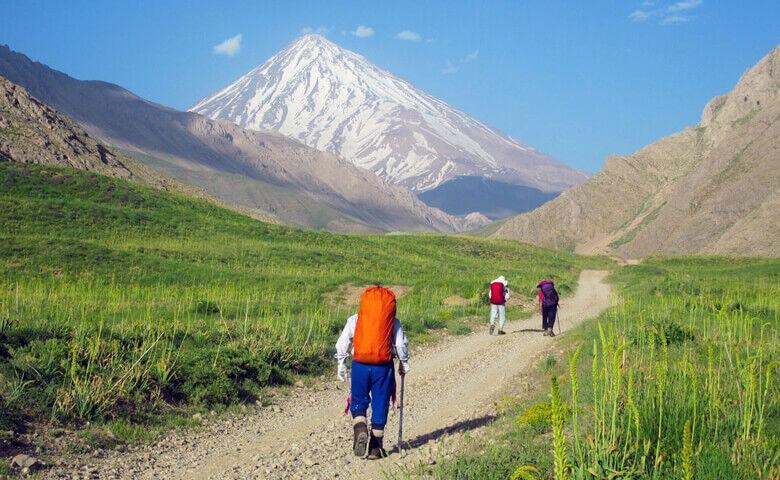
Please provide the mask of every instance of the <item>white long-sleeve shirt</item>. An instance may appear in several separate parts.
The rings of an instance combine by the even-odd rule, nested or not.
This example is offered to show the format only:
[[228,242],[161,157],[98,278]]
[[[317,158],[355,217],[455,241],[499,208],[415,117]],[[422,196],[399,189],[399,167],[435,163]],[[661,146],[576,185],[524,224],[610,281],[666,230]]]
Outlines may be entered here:
[[[357,321],[358,315],[356,314],[348,318],[345,326],[336,343],[336,352],[335,357],[338,361],[340,365],[344,364],[346,358],[354,352],[353,342]],[[393,325],[392,333],[394,352],[402,363],[404,367],[404,370],[408,371],[409,352],[408,349],[408,340],[404,332],[399,320],[395,317]]]

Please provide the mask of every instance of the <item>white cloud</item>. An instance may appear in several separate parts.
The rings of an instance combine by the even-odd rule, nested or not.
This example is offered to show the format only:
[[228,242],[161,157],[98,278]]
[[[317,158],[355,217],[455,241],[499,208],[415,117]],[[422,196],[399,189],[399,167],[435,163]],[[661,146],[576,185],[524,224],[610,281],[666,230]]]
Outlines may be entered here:
[[354,31],[350,32],[352,35],[361,38],[366,38],[372,36],[375,32],[373,28],[366,26],[362,25],[358,25]]
[[628,18],[635,22],[643,22],[656,18],[659,25],[668,25],[679,24],[687,22],[693,18],[688,14],[703,5],[703,0],[681,0],[663,5],[659,5],[654,9],[658,2],[654,0],[646,0],[641,3],[643,8],[635,10],[628,15]]
[[475,50],[463,56],[463,59],[456,63],[449,61],[446,62],[446,67],[440,72],[443,74],[454,74],[461,70],[461,66],[472,62],[478,58],[479,54],[479,50]]
[[446,75],[448,74],[452,74],[457,73],[460,69],[461,68],[448,61],[447,60],[447,65],[441,72],[441,73]]
[[636,22],[643,22],[656,15],[657,15],[657,12],[642,10],[636,9],[629,15],[629,19]]
[[400,39],[398,40],[412,41],[416,42],[421,40],[421,36],[417,33],[409,30],[403,30],[397,34],[395,38]]
[[703,0],[684,0],[673,4],[668,7],[666,11],[672,12],[676,12],[687,11],[692,10],[697,8],[703,4]]
[[662,19],[659,23],[661,25],[671,25],[684,23],[688,21],[689,17],[682,15],[671,15]]
[[239,53],[241,47],[242,37],[240,33],[236,35],[225,40],[212,48],[215,54],[224,55],[231,57]]
[[316,34],[325,35],[330,31],[331,28],[321,25],[317,27],[313,27],[307,26],[302,28],[300,32],[302,35],[308,34],[312,34],[312,33]]

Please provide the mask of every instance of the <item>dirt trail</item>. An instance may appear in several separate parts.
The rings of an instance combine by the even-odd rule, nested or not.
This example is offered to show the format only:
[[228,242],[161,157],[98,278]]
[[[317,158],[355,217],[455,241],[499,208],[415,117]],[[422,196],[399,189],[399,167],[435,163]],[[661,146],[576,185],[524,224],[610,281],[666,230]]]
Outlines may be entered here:
[[[411,448],[402,456],[394,454],[380,461],[370,462],[357,459],[351,455],[351,418],[342,414],[349,383],[326,381],[314,387],[296,389],[276,406],[263,408],[244,417],[219,420],[196,432],[174,433],[153,445],[125,453],[110,452],[92,460],[92,464],[80,468],[78,474],[101,478],[241,479],[250,478],[277,479],[299,478],[304,479],[355,478],[364,480],[384,478],[384,473],[424,460],[441,441],[487,424],[495,417],[495,403],[516,377],[534,366],[534,360],[554,346],[555,340],[541,335],[539,314],[527,320],[507,323],[505,336],[489,336],[485,330],[452,339],[418,352],[413,356],[406,386],[405,438]],[[599,313],[609,306],[610,288],[604,281],[607,271],[582,271],[576,295],[563,301],[560,318],[564,332]],[[397,417],[390,415],[385,446],[391,449],[396,445]],[[59,468],[48,472],[60,477],[68,470]],[[76,473],[72,468],[67,475]]]

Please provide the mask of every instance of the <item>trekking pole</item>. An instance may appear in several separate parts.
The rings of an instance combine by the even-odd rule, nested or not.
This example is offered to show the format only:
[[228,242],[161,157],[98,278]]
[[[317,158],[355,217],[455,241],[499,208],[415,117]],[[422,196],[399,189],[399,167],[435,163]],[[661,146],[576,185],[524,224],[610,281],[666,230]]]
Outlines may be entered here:
[[558,308],[556,310],[556,323],[558,324],[559,336],[561,333],[561,324],[559,316],[560,308],[560,306],[558,306]]
[[399,421],[398,442],[398,446],[399,454],[401,454],[403,449],[403,424],[404,394],[405,378],[405,374],[401,376],[400,396],[399,407]]

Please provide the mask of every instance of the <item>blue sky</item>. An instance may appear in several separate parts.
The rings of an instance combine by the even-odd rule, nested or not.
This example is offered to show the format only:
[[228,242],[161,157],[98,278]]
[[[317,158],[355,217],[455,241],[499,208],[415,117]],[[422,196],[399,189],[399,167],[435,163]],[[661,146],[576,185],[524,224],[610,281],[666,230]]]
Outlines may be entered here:
[[595,173],[609,154],[626,154],[697,121],[704,104],[713,96],[728,91],[742,73],[780,42],[780,1],[743,2],[706,0],[520,1],[395,1],[391,2],[285,1],[183,2],[164,1],[112,2],[0,0],[0,42],[78,78],[115,82],[148,99],[182,110],[261,63],[307,29],[321,32],[339,45],[367,56],[370,60],[477,118],[580,169]]

